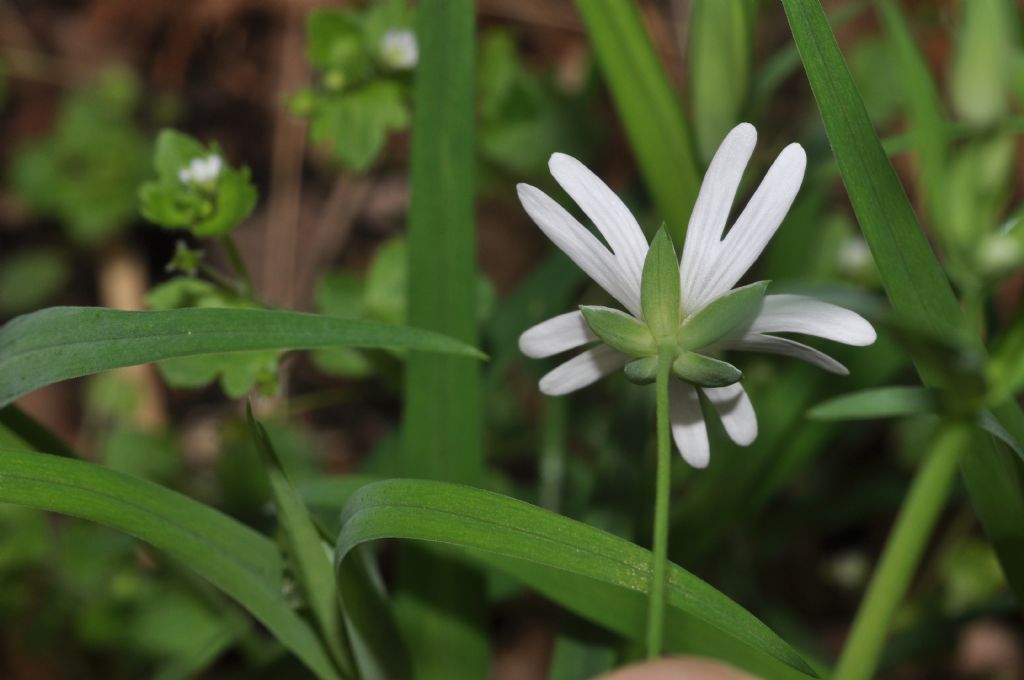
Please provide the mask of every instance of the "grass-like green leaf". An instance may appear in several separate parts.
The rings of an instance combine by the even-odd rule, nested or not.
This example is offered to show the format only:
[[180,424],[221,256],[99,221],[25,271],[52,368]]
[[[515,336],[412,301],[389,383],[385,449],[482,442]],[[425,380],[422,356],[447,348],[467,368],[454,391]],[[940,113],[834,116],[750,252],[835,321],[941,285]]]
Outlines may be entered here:
[[909,134],[918,159],[921,191],[930,216],[941,227],[943,214],[942,205],[948,157],[948,121],[943,110],[941,98],[924,57],[916,46],[913,36],[900,8],[891,0],[879,0],[878,7],[880,18],[893,43],[898,60],[897,66],[901,81],[905,89],[907,110],[911,124]]
[[223,514],[183,495],[147,481],[116,472],[95,464],[39,453],[5,449],[0,451],[0,501],[69,515],[99,523],[141,539],[193,569],[247,609],[320,678],[340,678],[312,628],[295,613],[284,599],[281,578],[283,567],[279,552],[273,542]]
[[[937,337],[964,338],[977,347],[981,341],[967,332],[957,299],[915,217],[902,186],[881,145],[818,0],[783,0],[783,5],[854,211],[874,258],[888,296],[899,316],[911,325]],[[1017,519],[1024,515],[1024,464],[995,439],[989,438],[985,446],[962,458],[961,467],[976,510],[986,532],[995,547],[1009,582],[1019,596],[1024,595],[1024,524]],[[1018,405],[1009,400],[992,410],[997,420],[1019,442],[1024,432],[1024,418]],[[926,386],[937,386],[943,379],[934,370],[918,363],[917,369]]]
[[752,57],[754,16],[757,4],[747,1],[695,0],[691,6],[688,47],[692,108],[695,135],[702,158],[709,162],[723,137],[740,121],[739,115],[748,95]]
[[681,243],[699,187],[700,181],[689,127],[678,100],[650,39],[634,2],[623,0],[577,0],[576,4],[582,16],[600,67],[609,88],[647,186],[675,242]]
[[46,451],[56,455],[74,458],[78,457],[71,447],[43,425],[13,404],[0,409],[0,448],[28,451]]
[[784,5],[802,61],[820,110],[848,195],[894,307],[907,321],[933,331],[936,336],[960,334],[962,327],[958,302],[919,225],[901,184],[881,145],[818,0],[784,0]]
[[817,405],[808,411],[808,418],[819,420],[843,420],[902,417],[935,412],[938,407],[938,399],[936,393],[928,388],[912,386],[890,386],[863,390],[833,398]]
[[[616,536],[506,496],[462,486],[422,480],[389,480],[363,487],[352,496],[343,513],[343,524],[336,546],[336,565],[343,564],[349,551],[366,542],[390,537],[445,544],[490,567],[505,571],[564,606],[632,639],[643,639],[651,553]],[[815,675],[799,655],[774,633],[741,606],[685,570],[672,565],[668,580],[668,621],[665,628],[670,650],[685,650],[725,658],[766,678],[804,678]]]
[[344,676],[355,677],[354,667],[342,621],[335,578],[325,544],[315,524],[302,500],[288,479],[265,429],[254,418],[251,405],[247,405],[247,420],[251,435],[260,455],[289,552],[294,564],[300,586],[331,656]]
[[415,349],[431,352],[452,353],[468,357],[482,356],[469,345],[431,331],[359,320],[350,320],[287,311],[235,309],[187,309],[153,312],[132,312],[83,307],[55,307],[18,317],[0,328],[0,408],[20,396],[51,383],[120,367],[151,362],[175,357],[252,350],[312,349],[342,346]]
[[[473,0],[424,0],[417,5],[417,35],[421,52],[415,80],[411,175],[411,207],[408,237],[408,323],[427,328],[475,345],[478,336],[476,250],[474,207],[475,177],[475,8]],[[396,614],[418,678],[486,677],[488,670],[488,643],[484,632],[484,582],[463,566],[406,546],[400,555]],[[408,358],[404,392],[402,470],[408,476],[479,484],[483,473],[482,389],[479,363],[463,357],[428,357],[413,351]]]

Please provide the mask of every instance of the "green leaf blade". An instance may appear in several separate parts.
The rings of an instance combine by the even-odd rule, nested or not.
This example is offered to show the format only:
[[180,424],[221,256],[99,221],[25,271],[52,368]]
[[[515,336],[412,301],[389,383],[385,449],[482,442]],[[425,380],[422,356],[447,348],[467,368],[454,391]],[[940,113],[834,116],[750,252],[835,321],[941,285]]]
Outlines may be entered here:
[[127,312],[101,308],[55,307],[19,317],[0,328],[0,407],[44,385],[105,370],[177,357],[252,350],[314,349],[340,346],[415,349],[430,352],[448,352],[464,356],[480,356],[469,345],[430,331],[365,321],[349,320],[295,312],[241,309],[187,309],[153,312]]
[[98,465],[45,454],[7,449],[0,451],[0,501],[74,516],[104,525],[139,538],[187,565],[245,607],[321,678],[340,678],[310,627],[292,611],[282,596],[281,574],[283,567],[277,548],[271,541],[223,514],[182,495],[152,483],[110,470]]
[[879,141],[818,0],[784,0],[784,6],[844,182],[851,202],[893,305],[899,313],[914,324],[930,329],[938,335],[961,333],[959,306],[951,287],[918,223],[902,186]]
[[600,67],[609,88],[645,181],[676,242],[681,243],[700,184],[696,158],[691,142],[691,132],[676,95],[655,50],[634,2],[598,0],[577,0],[576,5],[584,21]]
[[935,412],[938,406],[938,398],[934,391],[923,387],[901,386],[891,386],[864,390],[839,396],[816,405],[808,411],[807,417],[817,420],[845,420],[902,417]]
[[[415,79],[411,175],[411,207],[408,236],[408,322],[475,344],[478,338],[476,243],[474,211],[476,142],[475,117],[475,3],[470,0],[421,0],[416,11],[420,58]],[[484,583],[472,569],[405,545],[399,556],[396,613],[418,680],[487,676],[488,670],[488,644],[485,634]],[[405,378],[401,462],[403,475],[480,484],[484,470],[482,389],[479,364],[461,357],[430,357],[413,351],[408,358]]]
[[348,647],[339,606],[339,596],[332,565],[319,532],[302,500],[288,479],[266,431],[253,415],[251,404],[247,404],[246,416],[251,436],[260,454],[277,511],[306,601],[312,611],[328,650],[343,675],[355,677],[354,663]]
[[746,100],[750,81],[754,21],[752,16],[756,5],[745,1],[694,0],[691,11],[688,46],[689,66],[692,91],[692,104],[695,133],[702,159],[709,162],[720,142],[739,120],[740,112]]
[[[649,584],[650,552],[603,531],[502,495],[461,486],[420,480],[389,480],[364,487],[354,494],[343,513],[343,526],[336,546],[336,566],[343,563],[349,551],[365,542],[387,538],[403,538],[450,545],[491,567],[503,570],[566,606],[636,639],[643,639],[645,595]],[[684,569],[671,567],[668,592],[670,620],[688,632],[692,651],[716,655],[734,654],[741,664],[770,677],[806,677],[815,675],[798,654],[747,611]],[[730,642],[723,648],[702,636],[700,630],[712,629]],[[667,627],[676,649],[681,642]]]
[[[911,325],[936,337],[961,338],[977,348],[981,340],[967,329],[958,302],[949,283],[916,220],[914,212],[870,122],[845,61],[818,0],[783,0],[783,5],[854,211],[874,258],[888,296],[898,314]],[[987,535],[995,546],[1007,578],[1018,597],[1024,595],[1024,525],[1012,518],[1024,516],[1024,466],[1010,450],[988,437],[986,445],[961,460],[961,468],[974,505]],[[1024,415],[1017,404],[1008,400],[992,410],[1002,425],[1019,441],[1024,430]],[[926,386],[940,386],[944,377],[918,363],[917,370]]]

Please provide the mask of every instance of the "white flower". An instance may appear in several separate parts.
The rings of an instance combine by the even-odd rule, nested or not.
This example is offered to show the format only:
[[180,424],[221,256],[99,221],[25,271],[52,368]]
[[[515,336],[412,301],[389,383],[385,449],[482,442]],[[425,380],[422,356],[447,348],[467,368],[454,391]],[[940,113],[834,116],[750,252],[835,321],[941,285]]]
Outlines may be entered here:
[[185,184],[211,184],[217,179],[223,168],[223,158],[218,154],[211,154],[204,158],[195,158],[186,167],[179,170],[178,176],[180,181]]
[[[744,122],[733,129],[722,143],[708,168],[690,219],[680,263],[681,320],[688,320],[710,303],[728,294],[759,256],[789,210],[803,178],[807,159],[801,145],[791,144],[782,151],[732,227],[723,235],[740,181],[756,142],[756,130]],[[548,165],[554,178],[594,223],[608,247],[551,198],[534,187],[520,183],[517,190],[523,206],[542,231],[594,281],[620,303],[631,316],[642,322],[641,277],[649,245],[638,223],[621,200],[582,163],[564,154],[553,154]],[[766,295],[754,320],[698,352],[704,354],[726,350],[762,351],[798,358],[837,374],[849,373],[838,361],[815,349],[775,333],[793,333],[811,335],[851,345],[869,345],[877,338],[869,322],[852,311],[809,297],[797,295]],[[717,412],[729,437],[742,447],[751,444],[757,436],[757,419],[749,398],[739,382],[722,387],[698,387],[677,379],[670,382],[670,414],[674,442],[686,461],[698,469],[709,464],[709,443],[697,390],[702,390]],[[582,388],[628,363],[632,358],[605,344],[596,344],[555,368],[542,378],[539,389],[547,395],[563,395]],[[573,311],[542,322],[522,333],[519,343],[522,353],[533,358],[547,357],[599,341],[580,311]]]
[[381,58],[388,67],[399,70],[406,70],[414,68],[418,64],[419,53],[416,35],[414,31],[406,29],[393,29],[386,32],[381,39],[379,46]]

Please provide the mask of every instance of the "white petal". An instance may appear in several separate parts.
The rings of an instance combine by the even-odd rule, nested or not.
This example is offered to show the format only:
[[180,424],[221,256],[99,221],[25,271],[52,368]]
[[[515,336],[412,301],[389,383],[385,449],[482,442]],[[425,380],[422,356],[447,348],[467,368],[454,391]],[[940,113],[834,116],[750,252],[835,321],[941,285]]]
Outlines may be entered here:
[[669,406],[672,435],[677,448],[686,462],[696,468],[706,468],[709,462],[710,448],[706,427],[697,392],[691,385],[672,379],[669,386]]
[[644,262],[649,245],[636,219],[617,195],[601,180],[577,159],[562,153],[554,153],[549,160],[549,168],[553,176],[592,221],[608,243],[626,277],[627,282],[639,290]]
[[640,316],[640,304],[639,287],[628,285],[612,253],[590,232],[556,202],[537,188],[520,183],[517,187],[519,197],[527,213],[555,245],[559,248],[596,283],[603,288],[636,316]]
[[728,341],[728,347],[732,349],[776,354],[806,361],[827,371],[841,375],[849,375],[848,369],[836,360],[820,351],[801,343],[785,338],[755,333],[749,333],[736,340]]
[[689,221],[681,261],[681,290],[685,313],[697,311],[688,307],[688,301],[694,299],[698,293],[701,284],[713,267],[719,251],[721,239],[745,168],[756,144],[757,134],[755,128],[747,123],[741,123],[732,129],[718,148],[705,175]]
[[806,165],[806,155],[801,145],[793,143],[781,152],[732,228],[722,241],[717,258],[709,276],[698,282],[698,292],[689,304],[698,309],[728,291],[744,275],[761,253],[774,234],[789,210],[802,182]]
[[597,336],[593,334],[580,311],[574,311],[548,319],[530,328],[521,334],[519,341],[520,351],[529,358],[545,358],[596,340]]
[[728,386],[716,388],[702,388],[705,395],[709,398],[720,418],[728,436],[737,444],[741,446],[748,446],[756,439],[758,432],[757,417],[750,399],[741,384],[738,382]]
[[600,345],[582,353],[563,363],[542,377],[539,386],[542,393],[552,396],[565,395],[587,386],[626,364],[629,359],[626,355],[619,352],[606,345]]
[[761,310],[748,331],[756,333],[768,333],[785,332],[812,335],[850,345],[865,346],[873,343],[877,336],[871,324],[858,314],[850,310],[807,296],[779,294],[766,296]]

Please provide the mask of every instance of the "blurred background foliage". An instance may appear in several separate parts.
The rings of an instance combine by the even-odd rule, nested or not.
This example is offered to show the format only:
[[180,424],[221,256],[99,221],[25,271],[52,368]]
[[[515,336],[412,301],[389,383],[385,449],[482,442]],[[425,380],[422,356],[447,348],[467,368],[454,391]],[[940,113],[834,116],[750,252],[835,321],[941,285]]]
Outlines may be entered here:
[[[383,47],[390,32],[413,32],[415,8],[403,0],[339,3],[231,0],[215,3],[38,0],[0,3],[0,141],[4,158],[0,200],[0,320],[50,304],[98,304],[122,309],[280,306],[400,324],[406,317],[409,132],[415,64]],[[690,124],[686,140],[703,166],[728,128],[744,119],[762,134],[742,194],[784,144],[799,140],[809,152],[808,178],[794,208],[757,266],[756,279],[772,279],[772,291],[804,291],[845,304],[884,324],[880,342],[867,349],[831,348],[852,372],[840,380],[801,364],[747,355],[741,362],[762,430],[754,446],[738,449],[713,425],[713,465],[701,474],[677,464],[670,556],[741,602],[812,659],[833,659],[916,464],[936,424],[930,416],[844,424],[808,421],[806,410],[831,396],[879,385],[916,382],[901,334],[888,332],[878,273],[855,224],[780,6],[758,0],[646,0],[636,4]],[[625,198],[647,229],[661,224],[626,116],[614,103],[586,33],[597,29],[568,2],[481,0],[478,4],[477,168],[478,314],[485,351],[486,485],[645,544],[649,519],[652,396],[616,377],[564,401],[541,398],[534,385],[542,370],[519,355],[515,340],[524,328],[575,303],[602,299],[528,221],[513,196],[521,180],[558,193],[544,166],[554,150],[582,158]],[[865,103],[973,324],[996,348],[989,371],[1010,395],[1024,387],[1024,153],[1022,12],[1012,0],[825,2]],[[396,473],[402,355],[339,348],[298,355],[257,352],[179,359],[45,388],[18,403],[90,458],[185,492],[261,529],[273,530],[266,483],[235,399],[254,392],[284,467],[329,527],[337,523],[338,489]],[[93,525],[0,505],[0,676],[14,678],[281,677],[297,663],[210,586],[139,542]],[[960,489],[948,507],[885,656],[885,677],[1024,677],[1024,630],[999,565]],[[494,677],[584,677],[634,653],[498,576],[489,576]],[[214,154],[225,164],[209,186],[181,181],[180,167]]]

